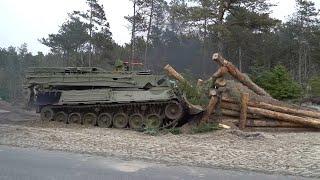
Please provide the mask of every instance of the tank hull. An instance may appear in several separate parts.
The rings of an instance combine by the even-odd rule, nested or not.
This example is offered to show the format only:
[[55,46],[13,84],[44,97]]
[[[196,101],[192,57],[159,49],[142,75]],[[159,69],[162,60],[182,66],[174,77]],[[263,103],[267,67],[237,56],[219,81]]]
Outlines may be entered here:
[[178,122],[184,115],[184,105],[180,94],[165,76],[153,75],[146,73],[140,73],[128,72],[118,73],[101,71],[95,72],[73,69],[73,71],[59,69],[50,69],[46,68],[45,71],[41,69],[31,71],[26,77],[27,82],[26,86],[30,91],[30,102],[27,104],[34,104],[41,115],[41,119],[49,121],[52,120],[68,123],[75,123],[88,124],[103,127],[130,128],[135,129],[146,128],[158,128],[171,126]]

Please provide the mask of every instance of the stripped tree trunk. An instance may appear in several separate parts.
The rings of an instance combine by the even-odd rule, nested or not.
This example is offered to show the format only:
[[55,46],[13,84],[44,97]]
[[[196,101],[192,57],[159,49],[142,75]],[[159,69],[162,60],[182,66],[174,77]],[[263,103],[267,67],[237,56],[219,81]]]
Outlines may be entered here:
[[248,107],[249,95],[248,93],[245,93],[241,94],[241,104],[240,115],[239,128],[241,129],[245,129],[247,121],[247,111]]
[[211,115],[215,112],[216,106],[218,102],[218,97],[216,96],[211,96],[211,98],[208,105],[206,110],[202,118],[201,123],[208,123]]
[[[248,107],[248,112],[254,114],[260,115],[265,117],[277,120],[289,122],[299,124],[304,125],[309,127],[320,128],[320,119],[317,119],[309,117],[301,117],[293,115],[283,113],[265,109],[254,107]],[[226,102],[222,102],[221,105],[222,109],[223,108],[234,110],[238,110],[240,107],[236,104]]]
[[165,66],[164,69],[166,73],[168,76],[173,78],[179,81],[180,82],[187,82],[182,75],[178,73],[175,69],[168,64],[168,65]]
[[[320,119],[320,112],[318,111],[305,110],[296,108],[293,108],[282,106],[270,104],[263,102],[257,102],[249,101],[249,106],[261,108],[274,111],[290,114],[299,116],[303,116]],[[237,103],[238,103],[237,101],[230,98],[224,97],[221,99],[226,102]]]
[[219,65],[224,66],[228,69],[229,74],[230,74],[236,79],[253,91],[257,94],[262,96],[266,96],[271,97],[268,93],[257,85],[248,77],[242,73],[230,62],[222,57],[217,53],[215,53],[212,59],[219,64]]

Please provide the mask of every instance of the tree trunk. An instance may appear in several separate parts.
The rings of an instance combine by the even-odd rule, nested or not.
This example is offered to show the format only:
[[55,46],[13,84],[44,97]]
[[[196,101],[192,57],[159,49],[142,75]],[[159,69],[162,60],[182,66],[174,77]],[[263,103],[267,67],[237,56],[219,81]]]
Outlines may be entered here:
[[245,129],[247,121],[247,111],[248,107],[249,95],[248,93],[245,93],[241,94],[241,102],[240,115],[239,128],[241,129]]
[[[227,109],[222,107],[221,110],[222,115],[227,116],[235,117],[239,118],[240,117],[240,113],[239,111]],[[262,116],[257,115],[249,113],[247,113],[247,118],[252,119],[262,119]]]
[[217,53],[213,55],[213,60],[219,64],[219,65],[224,66],[228,69],[228,71],[232,76],[257,94],[263,96],[271,97],[268,93],[253,82],[252,81],[249,77],[240,72],[232,63],[222,57]]
[[[293,108],[277,105],[270,104],[263,102],[257,102],[249,101],[249,106],[254,107],[262,108],[265,109],[279,112],[283,113],[290,114],[298,116],[303,116],[307,117],[316,118],[320,119],[320,112],[318,111],[307,110],[303,110],[298,108]],[[235,100],[225,97],[221,98],[224,102],[228,102],[237,104],[238,102]]]
[[298,80],[301,85],[302,83],[302,66],[301,68],[302,64],[302,48],[300,43],[299,52],[298,67]]
[[207,106],[206,110],[202,118],[201,123],[208,123],[211,115],[215,112],[216,106],[218,102],[218,97],[216,96],[211,96],[211,98],[208,105]]
[[[269,119],[254,119],[248,118],[250,119],[247,119],[246,127],[261,128],[261,127],[270,128],[304,128],[304,126],[299,124],[295,124],[287,122],[278,121]],[[227,119],[226,122],[228,122],[232,123],[236,125],[238,125],[239,121],[236,119]]]
[[206,76],[206,67],[205,63],[206,64],[205,60],[207,53],[207,40],[206,42],[207,36],[207,17],[205,17],[204,24],[204,29],[203,42],[202,57],[202,63],[201,61],[202,67],[202,72],[203,74],[201,75]]
[[[299,124],[304,125],[309,127],[320,128],[320,119],[318,119],[307,117],[301,117],[273,111],[265,109],[253,107],[248,107],[248,112],[254,114],[261,115],[265,117],[272,118],[272,119],[284,121]],[[238,110],[239,108],[239,106],[235,104],[223,102],[221,103],[221,107],[228,109],[234,110]]]
[[220,67],[213,75],[213,77],[217,78],[221,77],[227,73],[228,72],[228,68],[224,66]]
[[283,113],[281,113],[264,109],[252,107],[250,107],[248,108],[249,112],[262,115],[266,117],[267,117],[284,121],[289,122],[295,123],[311,127],[320,128],[320,120],[318,119],[311,118],[307,117],[300,117],[287,114]]
[[[226,10],[225,7],[225,1],[221,0],[220,3],[218,10],[218,17],[217,24],[218,26],[222,26],[223,24],[224,17],[225,11]],[[218,43],[217,41],[218,48],[218,52],[222,54],[223,54],[223,46],[222,35],[221,30],[218,30]]]
[[240,47],[238,48],[239,58],[238,56],[239,64],[239,69],[242,73],[242,48]]
[[135,53],[135,35],[136,19],[136,0],[133,0],[133,20],[131,36],[132,36],[131,39],[131,55],[129,67],[132,70],[133,69],[132,64],[134,59]]
[[251,127],[285,127],[290,128],[303,127],[302,125],[298,124],[294,124],[289,122],[285,122],[273,120],[259,119],[251,119],[247,121],[246,126]]
[[92,59],[92,39],[93,41],[92,33],[93,23],[92,25],[93,17],[93,11],[92,4],[92,0],[91,0],[90,9],[90,22],[89,27],[90,25],[89,33],[90,37],[89,48],[89,67],[91,67]]
[[149,19],[149,23],[147,33],[146,44],[145,49],[144,62],[144,66],[146,70],[147,68],[147,61],[148,45],[150,36],[152,24],[153,13],[154,9],[154,0],[151,0],[151,6]]
[[182,75],[178,73],[175,69],[168,64],[168,65],[165,66],[164,69],[167,75],[170,77],[175,78],[173,79],[179,80],[177,81],[184,83],[182,82],[187,82]]

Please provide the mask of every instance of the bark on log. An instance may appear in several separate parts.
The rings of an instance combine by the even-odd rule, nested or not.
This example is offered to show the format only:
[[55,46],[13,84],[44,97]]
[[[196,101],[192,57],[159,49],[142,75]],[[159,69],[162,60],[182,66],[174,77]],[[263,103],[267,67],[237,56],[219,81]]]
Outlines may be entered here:
[[226,82],[224,78],[222,77],[219,78],[218,77],[214,83],[217,87],[222,87],[226,86]]
[[[283,113],[295,115],[299,116],[303,116],[320,119],[320,112],[318,111],[304,110],[296,108],[293,108],[276,105],[271,104],[263,102],[257,102],[249,101],[249,106],[256,107],[260,108],[274,111]],[[239,103],[235,100],[224,96],[222,98],[223,101],[234,103]]]
[[[320,128],[320,119],[318,119],[307,117],[301,117],[283,113],[255,107],[250,107],[249,105],[248,110],[248,112],[254,114],[261,115],[265,117],[272,118],[272,119],[284,121],[294,123],[301,124],[309,127]],[[223,108],[239,111],[240,107],[238,105],[222,101],[221,106]]]
[[197,87],[200,88],[203,86],[204,82],[202,79],[198,79],[197,83]]
[[239,127],[241,130],[245,129],[247,121],[247,111],[248,107],[249,95],[248,93],[242,93],[241,96],[241,105],[240,114]]
[[283,127],[290,128],[303,127],[303,125],[299,124],[297,124],[286,122],[279,121],[273,120],[257,119],[248,119],[246,125],[248,127]]
[[168,65],[165,66],[164,69],[168,76],[169,76],[179,81],[180,82],[187,82],[182,75],[178,73],[175,69],[168,64]]
[[230,74],[236,79],[243,84],[253,91],[257,94],[262,96],[266,96],[271,97],[268,93],[257,85],[248,77],[239,71],[239,69],[237,68],[230,62],[225,59],[217,53],[215,53],[212,58],[215,62],[216,62],[221,66],[223,66],[227,68],[229,73]]
[[320,119],[316,119],[308,117],[301,117],[287,114],[273,111],[260,108],[253,107],[249,107],[248,110],[250,112],[256,114],[262,115],[266,117],[267,117],[284,121],[289,122],[300,124],[307,126],[316,128],[320,128]]
[[235,104],[230,102],[225,102],[222,98],[221,106],[222,108],[231,110],[235,111],[240,112],[240,108],[239,104]]
[[[238,111],[227,109],[222,107],[221,109],[221,113],[225,116],[229,116],[239,118],[240,116],[240,112]],[[253,114],[247,113],[247,118],[252,119],[262,119],[262,116],[255,115]]]
[[[259,119],[252,119],[248,118],[247,120],[246,127],[264,127],[281,128],[304,128],[304,126],[303,125],[286,122],[273,120]],[[238,125],[239,123],[240,122],[236,119],[229,119],[225,122],[236,124],[234,125]],[[224,121],[221,122],[225,123]]]
[[216,96],[211,96],[211,98],[204,114],[202,118],[201,123],[205,123],[209,122],[210,117],[215,111],[216,106],[218,102],[218,97]]
[[214,73],[212,77],[217,78],[224,76],[228,71],[228,68],[224,66],[221,67]]

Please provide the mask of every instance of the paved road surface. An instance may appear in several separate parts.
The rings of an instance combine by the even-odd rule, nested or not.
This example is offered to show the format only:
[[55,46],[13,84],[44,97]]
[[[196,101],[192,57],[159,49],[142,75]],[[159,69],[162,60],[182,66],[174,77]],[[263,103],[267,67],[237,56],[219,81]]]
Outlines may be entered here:
[[57,179],[61,180],[65,179],[70,180],[77,180],[88,179],[93,180],[98,179],[135,180],[146,180],[151,179],[160,180],[164,179],[169,180],[187,179],[234,180],[242,179],[247,180],[252,180],[256,179],[263,180],[289,180],[296,179],[302,180],[306,178],[288,176],[274,175],[267,175],[258,173],[211,169],[181,166],[169,166],[158,164],[148,163],[137,161],[125,161],[113,158],[106,158],[87,155],[58,152],[52,152],[40,150],[15,148],[4,146],[0,146],[0,180],[53,180]]
[[0,109],[0,114],[3,113],[9,113],[11,111],[8,111]]

